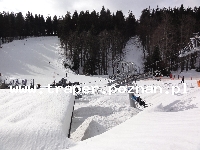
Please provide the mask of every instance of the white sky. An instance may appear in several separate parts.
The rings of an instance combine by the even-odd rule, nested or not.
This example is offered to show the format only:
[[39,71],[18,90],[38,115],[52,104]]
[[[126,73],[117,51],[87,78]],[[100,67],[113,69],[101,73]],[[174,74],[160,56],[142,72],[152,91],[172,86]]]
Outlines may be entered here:
[[200,1],[198,0],[47,0],[0,0],[0,12],[6,11],[13,12],[11,11],[15,12],[13,13],[22,12],[24,16],[28,11],[32,12],[34,14],[40,14],[46,16],[49,14],[52,16],[56,15],[59,16],[64,16],[67,12],[67,11],[71,12],[72,15],[76,9],[79,12],[83,10],[84,11],[89,10],[90,12],[94,10],[98,12],[101,10],[102,6],[105,6],[106,10],[108,8],[111,12],[115,12],[118,10],[122,10],[122,11],[126,17],[128,15],[128,11],[131,10],[138,20],[139,18],[142,10],[149,7],[154,8],[158,7],[156,6],[158,5],[160,9],[164,7],[168,8],[169,6],[173,8],[174,6],[180,7],[182,3],[183,4],[185,8],[190,7],[194,8],[195,6],[199,7],[200,5]]

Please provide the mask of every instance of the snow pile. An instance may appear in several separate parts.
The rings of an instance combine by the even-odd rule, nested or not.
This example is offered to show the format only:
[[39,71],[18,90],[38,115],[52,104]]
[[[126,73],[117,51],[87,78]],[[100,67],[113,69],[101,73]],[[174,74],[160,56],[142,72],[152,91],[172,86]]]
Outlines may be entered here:
[[67,137],[69,129],[70,122],[74,99],[73,95],[62,92],[50,94],[46,89],[38,90],[37,93],[12,93],[7,90],[1,90],[0,97],[1,97],[0,106],[0,145],[1,145],[0,149],[4,150],[33,149],[37,150],[44,149],[57,149],[66,148],[73,144]]
[[77,128],[75,132],[71,135],[73,140],[77,142],[80,141],[93,137],[102,133],[106,131],[106,128],[105,130],[104,126],[101,125],[97,122],[93,120],[94,116],[92,117],[87,118],[78,128]]
[[85,133],[82,139],[83,140],[93,137],[102,133],[106,131],[106,129],[101,125],[95,121],[92,120],[89,125],[89,126],[85,131]]

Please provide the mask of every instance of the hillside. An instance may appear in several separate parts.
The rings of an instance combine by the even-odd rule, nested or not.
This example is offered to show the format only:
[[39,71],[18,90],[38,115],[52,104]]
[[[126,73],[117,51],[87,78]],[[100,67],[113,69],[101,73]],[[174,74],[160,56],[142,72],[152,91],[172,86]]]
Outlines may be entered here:
[[[62,48],[60,48],[59,39],[56,37],[38,37],[25,40],[19,40],[8,44],[4,44],[0,51],[0,70],[2,77],[7,82],[17,79],[21,80],[26,79],[30,81],[35,78],[35,84],[40,83],[42,88],[36,90],[36,93],[13,93],[8,89],[0,89],[0,149],[6,150],[39,149],[100,149],[104,150],[115,149],[135,149],[139,150],[148,149],[158,149],[169,150],[174,149],[178,150],[187,149],[200,150],[200,142],[198,138],[200,135],[200,115],[200,104],[199,100],[200,94],[200,87],[197,86],[197,81],[200,80],[200,75],[193,70],[189,72],[174,72],[175,79],[164,78],[160,81],[149,79],[137,81],[137,86],[143,87],[144,91],[140,90],[135,94],[145,100],[149,107],[145,108],[140,107],[136,108],[130,107],[129,96],[127,92],[113,92],[111,87],[106,86],[109,80],[108,76],[92,76],[76,75],[71,71],[63,68],[62,62],[64,53]],[[56,94],[56,89],[50,89],[53,93],[49,93],[48,89],[44,88],[47,84],[51,84],[55,80],[57,81],[64,77],[68,78],[67,81],[80,82],[82,86],[98,86],[98,90],[75,100],[74,115],[72,122],[71,139],[67,139],[67,134],[71,116],[70,110],[74,101],[73,95],[65,93],[61,87]],[[142,53],[137,46],[131,46],[131,41],[127,45],[125,50],[127,54],[125,57],[127,61],[135,61],[142,69],[141,62]],[[186,76],[185,84],[181,83],[181,79],[177,79],[177,75]],[[159,86],[163,91],[156,90],[154,93],[155,86]],[[117,90],[117,88],[113,86],[113,89]]]

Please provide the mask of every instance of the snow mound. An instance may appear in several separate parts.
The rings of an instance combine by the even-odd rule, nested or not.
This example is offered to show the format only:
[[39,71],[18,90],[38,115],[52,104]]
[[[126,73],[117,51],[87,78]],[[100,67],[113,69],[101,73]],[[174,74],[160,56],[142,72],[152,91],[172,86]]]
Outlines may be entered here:
[[94,118],[95,116],[91,117],[90,117],[85,120],[76,130],[73,134],[72,132],[72,136],[71,134],[73,140],[77,142],[80,141],[82,141],[95,136],[101,134],[106,131],[105,127],[99,124],[98,122],[94,121]]

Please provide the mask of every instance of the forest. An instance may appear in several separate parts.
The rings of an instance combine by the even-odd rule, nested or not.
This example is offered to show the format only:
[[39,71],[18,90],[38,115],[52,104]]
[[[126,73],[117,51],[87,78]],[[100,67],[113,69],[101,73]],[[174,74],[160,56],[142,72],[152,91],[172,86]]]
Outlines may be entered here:
[[116,72],[117,62],[123,60],[124,52],[124,48],[131,37],[138,37],[141,44],[144,55],[144,71],[159,70],[165,75],[171,71],[175,71],[179,69],[183,70],[196,69],[195,63],[196,63],[198,56],[197,52],[180,58],[179,55],[179,51],[187,46],[190,41],[190,38],[194,36],[193,34],[200,31],[200,7],[190,8],[185,8],[182,4],[180,7],[170,8],[162,8],[151,9],[150,7],[143,10],[139,19],[136,19],[132,11],[129,11],[128,16],[125,16],[122,11],[117,11],[113,13],[108,9],[103,6],[100,12],[92,11],[81,11],[79,14],[76,10],[72,15],[69,11],[66,15],[59,17],[55,16],[53,17],[49,16],[45,18],[41,15],[33,15],[29,11],[24,17],[22,13],[4,12],[0,13],[0,37],[3,43],[11,42],[13,40],[18,40],[34,36],[58,36],[62,46],[66,51],[66,58],[70,60],[72,63],[65,62],[64,66],[70,68],[77,73],[81,74],[102,75],[108,74],[108,70],[112,70],[113,74]]

